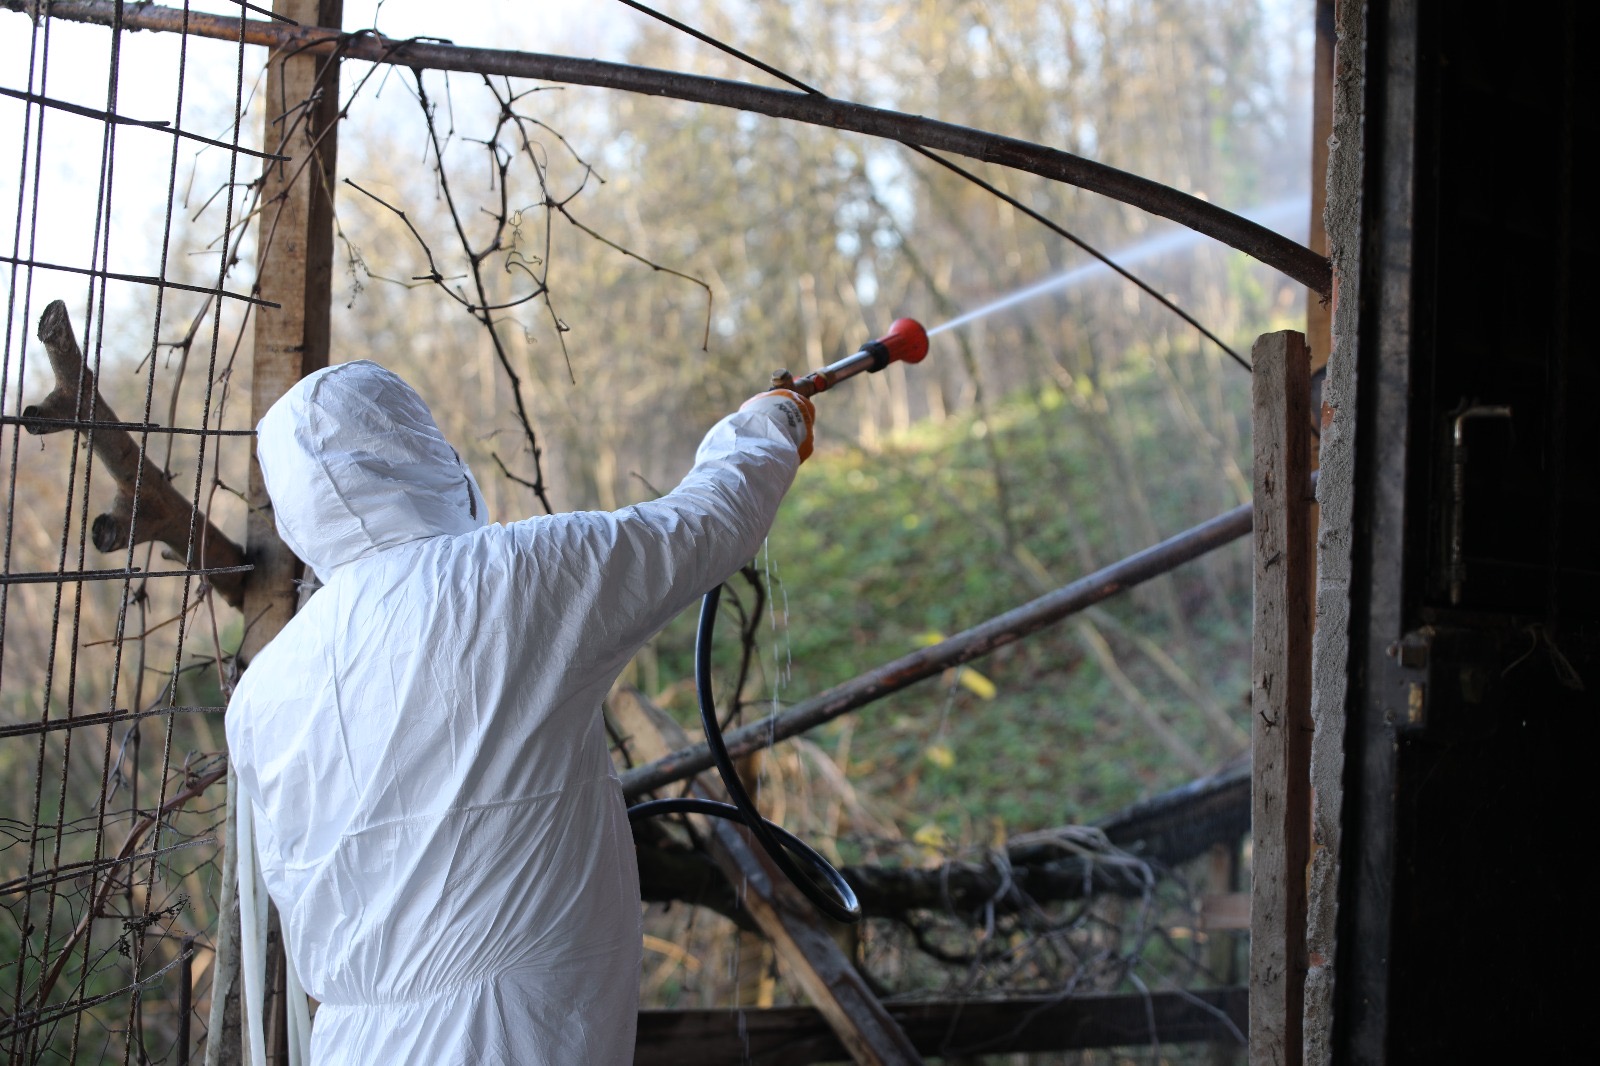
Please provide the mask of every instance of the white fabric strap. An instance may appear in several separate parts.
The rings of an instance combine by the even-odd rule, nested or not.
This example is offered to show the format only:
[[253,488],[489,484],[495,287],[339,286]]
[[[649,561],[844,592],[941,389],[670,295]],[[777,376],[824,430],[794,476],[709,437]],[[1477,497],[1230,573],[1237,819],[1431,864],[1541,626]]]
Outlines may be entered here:
[[254,839],[254,804],[248,797],[240,796],[235,815],[237,848],[237,870],[240,906],[241,967],[244,981],[244,1052],[248,1066],[267,1066],[264,1017],[265,943],[267,928],[266,894],[261,877]]
[[[236,814],[236,838],[238,842],[238,870],[241,919],[241,966],[244,974],[245,1016],[244,1052],[249,1066],[266,1066],[265,1035],[265,947],[268,925],[268,897],[255,844],[253,802],[241,795]],[[291,958],[285,950],[285,980],[288,1014],[288,1054],[290,1066],[309,1066],[311,1029],[308,1000]]]
[[284,958],[286,969],[286,991],[288,1011],[288,1048],[289,1066],[310,1066],[311,1021],[308,1000],[290,954],[285,950]]

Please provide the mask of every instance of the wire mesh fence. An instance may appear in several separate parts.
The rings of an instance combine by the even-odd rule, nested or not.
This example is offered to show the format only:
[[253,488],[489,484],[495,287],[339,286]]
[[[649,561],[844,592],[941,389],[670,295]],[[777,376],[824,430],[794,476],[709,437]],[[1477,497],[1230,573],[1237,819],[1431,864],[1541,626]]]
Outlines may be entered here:
[[0,398],[4,503],[0,605],[0,1047],[9,1061],[186,1061],[203,1036],[220,890],[218,828],[224,814],[222,708],[240,625],[234,610],[244,568],[237,545],[245,513],[239,494],[250,441],[229,388],[252,299],[233,273],[249,234],[250,202],[262,159],[239,136],[254,68],[242,45],[66,23],[40,4],[27,20],[8,13],[0,72],[0,133],[11,157],[0,261],[7,273]]

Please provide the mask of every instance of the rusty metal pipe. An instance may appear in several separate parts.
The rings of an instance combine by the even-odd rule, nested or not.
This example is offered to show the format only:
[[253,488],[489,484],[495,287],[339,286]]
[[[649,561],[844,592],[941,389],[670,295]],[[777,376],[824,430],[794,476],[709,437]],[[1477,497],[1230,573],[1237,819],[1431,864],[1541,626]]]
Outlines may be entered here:
[[[1245,504],[928,648],[920,649],[834,687],[774,717],[741,727],[724,738],[730,757],[737,759],[814,728],[954,666],[979,658],[1248,534],[1253,525],[1253,505]],[[706,744],[696,744],[621,775],[625,796],[631,799],[693,775],[711,766],[714,760]]]
[[[1328,258],[1267,228],[1199,198],[1144,177],[1042,145],[937,120],[796,91],[597,60],[385,38],[373,32],[348,34],[332,29],[205,15],[153,4],[123,5],[103,0],[57,0],[47,8],[52,17],[138,29],[175,31],[256,45],[321,53],[338,49],[342,57],[422,69],[438,69],[579,84],[726,107],[878,137],[964,156],[1074,185],[1170,219],[1254,257],[1326,298],[1332,293],[1331,267]],[[0,0],[0,8],[33,14],[36,0]]]

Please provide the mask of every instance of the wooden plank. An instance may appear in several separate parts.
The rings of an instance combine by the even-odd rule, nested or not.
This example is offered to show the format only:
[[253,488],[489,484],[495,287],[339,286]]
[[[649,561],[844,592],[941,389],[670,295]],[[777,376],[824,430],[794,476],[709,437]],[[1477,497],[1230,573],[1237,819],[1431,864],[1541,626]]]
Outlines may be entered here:
[[1254,531],[1254,635],[1252,659],[1252,858],[1250,1063],[1254,1066],[1299,1066],[1302,1060],[1302,1023],[1305,970],[1306,875],[1310,834],[1310,585],[1309,353],[1303,334],[1285,331],[1261,336],[1253,347]]
[[[265,165],[258,235],[258,295],[280,308],[256,307],[251,384],[251,425],[300,378],[328,363],[333,250],[332,190],[336,159],[336,126],[338,106],[338,58],[277,49],[268,58],[263,146],[267,151],[288,156],[288,160]],[[247,664],[281,629],[295,611],[303,566],[278,537],[262,475],[252,449],[246,494],[248,505],[245,552],[254,566],[243,592],[244,632],[238,657]],[[239,934],[236,858],[229,840],[225,857],[223,899],[206,1056],[206,1066],[238,1062],[241,1049],[237,946]],[[302,25],[340,27],[343,0],[274,0],[273,10]],[[276,1024],[268,1034],[270,1060],[287,1063],[286,1033]],[[230,769],[229,800],[236,791]],[[282,994],[273,997],[281,1008]]]
[[[1241,1044],[1247,1016],[1247,990],[1238,987],[1187,992],[1059,997],[1023,997],[1000,1000],[946,1000],[888,1005],[888,1012],[921,1054],[950,1061],[975,1056],[1197,1043]],[[817,1010],[803,1006],[761,1010],[651,1010],[640,1012],[635,1066],[674,1066],[686,1062],[758,1062],[765,1066],[788,1066],[840,1060],[845,1050]]]
[[[787,973],[797,982],[835,1035],[836,1046],[858,1064],[920,1064],[919,1053],[834,940],[827,920],[778,872],[745,829],[724,819],[701,819],[711,854],[731,884],[741,887],[744,907],[768,939]],[[632,689],[617,688],[607,703],[614,719],[636,757],[655,759],[684,746],[687,738],[677,723]],[[719,783],[708,773],[696,778],[694,791],[703,797],[726,800]],[[741,1061],[697,1054],[691,1057],[705,1061]]]

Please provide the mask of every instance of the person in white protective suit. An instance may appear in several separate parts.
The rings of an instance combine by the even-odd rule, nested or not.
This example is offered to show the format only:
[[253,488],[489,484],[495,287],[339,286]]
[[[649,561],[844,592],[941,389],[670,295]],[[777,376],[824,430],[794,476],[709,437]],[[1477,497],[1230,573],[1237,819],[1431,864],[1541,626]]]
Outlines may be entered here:
[[633,843],[603,727],[601,701],[632,655],[665,623],[755,555],[811,442],[811,404],[792,392],[761,393],[708,431],[682,484],[663,498],[610,513],[566,513],[489,526],[480,489],[416,393],[397,376],[369,361],[321,369],[295,385],[260,421],[257,448],[279,533],[323,585],[245,672],[228,707],[227,734],[241,805],[249,803],[261,873],[281,915],[290,959],[307,993],[320,1002],[310,1038],[313,1062],[361,1064],[538,1063],[565,1066],[630,1062],[633,1058],[641,946],[640,897]]

